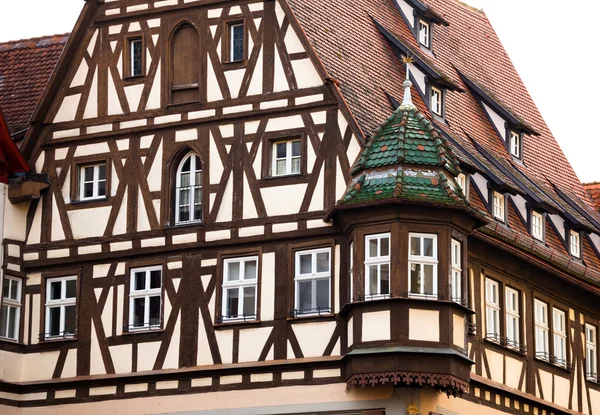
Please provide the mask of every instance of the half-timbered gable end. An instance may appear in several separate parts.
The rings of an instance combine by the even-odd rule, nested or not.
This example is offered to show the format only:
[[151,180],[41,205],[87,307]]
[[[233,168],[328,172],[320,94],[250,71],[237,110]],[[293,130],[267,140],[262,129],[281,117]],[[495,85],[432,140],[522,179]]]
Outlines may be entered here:
[[[0,105],[7,116],[8,129],[32,171],[11,176],[3,211],[2,283],[0,287],[0,412],[9,414],[84,413],[295,414],[381,415],[386,414],[595,414],[600,406],[598,363],[600,356],[600,217],[549,131],[483,13],[454,0],[86,0],[73,32],[67,35],[0,44],[0,56],[15,56],[0,62]],[[36,59],[42,47],[47,54],[34,76],[16,78],[17,68]],[[42,94],[39,81],[54,69]],[[3,71],[11,85],[1,87]]]

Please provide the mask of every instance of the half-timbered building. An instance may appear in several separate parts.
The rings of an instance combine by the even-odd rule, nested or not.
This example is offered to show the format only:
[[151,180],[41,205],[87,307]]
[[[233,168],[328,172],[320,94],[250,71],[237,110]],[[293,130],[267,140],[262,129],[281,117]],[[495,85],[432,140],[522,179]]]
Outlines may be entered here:
[[600,385],[597,368],[600,349],[600,216],[542,118],[484,14],[454,0],[87,0],[71,35],[0,44],[0,98],[10,131],[31,171],[11,177],[4,209],[0,327],[0,409],[3,414],[85,413],[234,415],[251,414],[600,414]]

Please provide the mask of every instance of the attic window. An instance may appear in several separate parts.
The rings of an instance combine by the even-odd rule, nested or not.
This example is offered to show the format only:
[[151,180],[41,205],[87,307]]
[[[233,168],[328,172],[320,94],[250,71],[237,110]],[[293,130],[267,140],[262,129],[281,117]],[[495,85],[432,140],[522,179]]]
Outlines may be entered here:
[[467,186],[468,180],[467,182],[467,177],[464,173],[460,173],[457,177],[457,182],[459,186],[460,186],[462,190],[464,195],[468,198],[468,191]]
[[501,193],[494,191],[493,194],[493,216],[497,219],[503,222],[505,221],[505,196]]
[[509,146],[509,150],[512,156],[521,159],[522,155],[522,138],[520,134],[513,131],[510,131]]
[[429,49],[431,48],[431,44],[430,25],[429,23],[421,19],[419,21],[419,30],[418,35],[419,43],[425,47]]
[[581,256],[580,233],[572,230],[571,230],[569,234],[569,249],[570,253],[573,257],[580,258]]
[[542,214],[536,211],[532,211],[531,222],[531,233],[534,238],[543,242],[544,238],[544,218]]
[[430,108],[433,113],[441,117],[443,114],[443,94],[442,90],[432,86],[431,89],[430,104]]

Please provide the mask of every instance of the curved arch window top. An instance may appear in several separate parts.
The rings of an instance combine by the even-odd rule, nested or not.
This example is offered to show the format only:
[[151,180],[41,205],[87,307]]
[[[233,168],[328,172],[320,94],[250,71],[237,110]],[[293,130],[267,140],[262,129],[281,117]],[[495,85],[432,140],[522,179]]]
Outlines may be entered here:
[[195,222],[200,222],[202,219],[202,167],[200,159],[196,154],[192,152],[185,156],[178,167],[176,181],[176,187],[175,220],[176,224]]
[[178,104],[199,101],[199,63],[198,59],[199,55],[199,35],[195,28],[189,24],[185,23],[177,28],[172,40],[171,63],[171,104]]

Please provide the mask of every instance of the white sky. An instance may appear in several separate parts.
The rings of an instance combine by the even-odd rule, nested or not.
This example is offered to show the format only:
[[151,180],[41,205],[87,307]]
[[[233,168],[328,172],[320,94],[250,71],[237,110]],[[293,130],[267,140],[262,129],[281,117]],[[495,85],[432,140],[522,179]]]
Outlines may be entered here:
[[[600,142],[600,130],[596,122],[600,115],[595,106],[599,105],[600,85],[595,78],[599,70],[600,52],[598,46],[600,35],[593,20],[580,20],[585,16],[600,16],[600,0],[572,0],[568,2],[556,0],[465,0],[469,4],[484,9],[518,71],[545,119],[581,180],[585,182],[600,181]],[[27,38],[71,31],[84,2],[83,0],[0,0],[0,15],[3,19],[0,28],[0,41]]]

